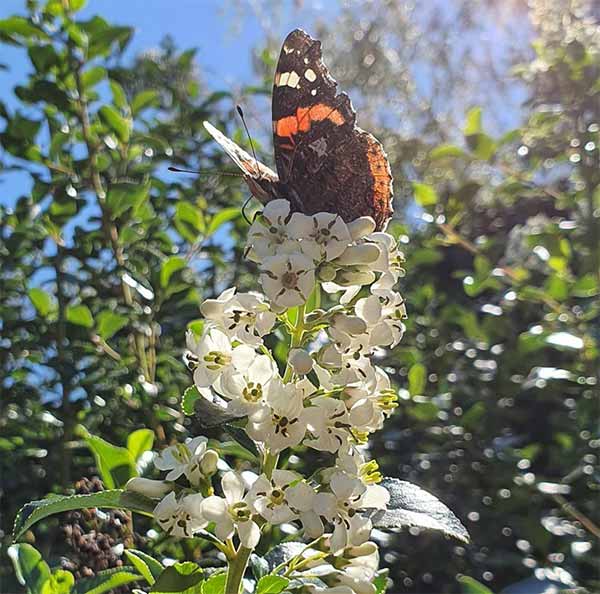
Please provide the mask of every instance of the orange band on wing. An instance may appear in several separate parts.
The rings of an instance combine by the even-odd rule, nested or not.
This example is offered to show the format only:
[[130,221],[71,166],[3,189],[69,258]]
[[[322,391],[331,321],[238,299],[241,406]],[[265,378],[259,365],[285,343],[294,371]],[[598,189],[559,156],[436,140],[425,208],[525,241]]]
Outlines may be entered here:
[[327,120],[338,126],[345,123],[343,115],[336,109],[324,104],[317,104],[310,107],[299,107],[295,115],[282,118],[274,123],[274,131],[277,136],[291,138],[299,132],[309,132],[312,122]]

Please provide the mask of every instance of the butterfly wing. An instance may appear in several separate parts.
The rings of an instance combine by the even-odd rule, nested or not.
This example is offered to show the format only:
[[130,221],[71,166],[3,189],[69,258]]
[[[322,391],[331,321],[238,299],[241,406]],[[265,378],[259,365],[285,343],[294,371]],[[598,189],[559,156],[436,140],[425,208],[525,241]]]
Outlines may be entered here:
[[272,109],[275,161],[279,177],[293,201],[301,203],[303,211],[310,214],[320,211],[335,212],[347,221],[366,215],[374,217],[378,229],[384,228],[392,213],[392,178],[387,158],[380,143],[370,134],[355,126],[356,115],[349,98],[345,93],[337,93],[337,84],[322,61],[321,44],[299,28],[289,34],[283,44],[274,79]]
[[223,149],[240,169],[242,171],[244,178],[253,194],[264,203],[275,197],[276,191],[278,184],[278,176],[272,169],[257,160],[216,128],[206,120],[203,124],[206,130],[212,137]]

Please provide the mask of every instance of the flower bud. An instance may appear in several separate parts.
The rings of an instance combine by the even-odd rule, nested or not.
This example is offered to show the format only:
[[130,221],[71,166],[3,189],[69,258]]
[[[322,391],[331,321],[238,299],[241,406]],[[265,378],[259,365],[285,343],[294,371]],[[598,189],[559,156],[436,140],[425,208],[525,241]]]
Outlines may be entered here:
[[215,473],[217,469],[217,465],[219,458],[218,453],[214,450],[208,448],[202,457],[200,464],[200,468],[203,475],[207,478],[211,476]]
[[151,498],[161,498],[173,489],[173,485],[168,482],[160,480],[155,480],[139,477],[133,477],[126,483],[126,490],[144,495]]
[[342,314],[338,314],[333,317],[332,324],[336,328],[352,336],[365,333],[367,329],[367,325],[365,321],[357,316],[353,316]]
[[337,271],[336,267],[329,263],[325,263],[319,267],[317,271],[317,275],[318,279],[324,282],[328,282],[332,281],[335,277]]
[[366,236],[375,231],[376,226],[375,222],[371,217],[367,216],[363,216],[347,224],[348,229],[350,233],[352,240],[356,241],[357,240]]
[[366,285],[369,285],[375,281],[376,277],[375,273],[369,270],[358,270],[354,271],[346,270],[340,270],[336,276],[335,283],[341,286]]
[[369,243],[359,245],[349,246],[340,257],[335,260],[335,263],[339,265],[353,265],[370,264],[376,261],[381,255],[380,249],[377,245]]
[[305,351],[301,349],[292,349],[289,354],[288,360],[294,372],[300,375],[305,375],[309,373],[312,369],[313,365],[313,360],[311,356]]

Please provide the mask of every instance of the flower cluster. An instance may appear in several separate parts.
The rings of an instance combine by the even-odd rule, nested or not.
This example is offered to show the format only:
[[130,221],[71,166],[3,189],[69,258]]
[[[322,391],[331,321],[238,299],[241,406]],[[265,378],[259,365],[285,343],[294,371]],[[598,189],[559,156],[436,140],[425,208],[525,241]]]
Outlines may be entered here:
[[[385,348],[392,348],[403,338],[404,301],[395,288],[402,273],[402,256],[392,235],[375,231],[374,221],[367,216],[347,224],[336,214],[320,213],[311,216],[291,212],[286,200],[275,200],[267,204],[249,229],[246,256],[258,265],[263,293],[240,293],[231,288],[200,306],[205,322],[201,336],[188,331],[186,360],[193,372],[195,387],[204,398],[222,401],[229,418],[236,417],[263,456],[259,476],[228,469],[217,486],[211,482],[218,468],[226,468],[203,436],[165,449],[155,461],[155,467],[168,473],[163,481],[135,480],[130,487],[160,499],[154,512],[158,522],[171,536],[186,537],[203,530],[211,530],[227,554],[231,556],[234,535],[242,547],[254,549],[266,525],[297,523],[307,537],[328,549],[319,556],[324,581],[341,592],[371,592],[370,584],[378,563],[377,547],[370,541],[372,511],[386,508],[390,493],[378,484],[381,478],[376,462],[367,460],[363,447],[371,433],[381,428],[386,417],[395,409],[397,397],[386,371],[375,363]],[[290,470],[277,468],[280,452],[298,446],[329,454],[330,464],[308,479]],[[278,361],[266,345],[288,334],[289,347],[285,361]],[[308,565],[301,562],[293,571],[314,571],[314,557]],[[327,299],[335,304],[325,310],[320,304]]]

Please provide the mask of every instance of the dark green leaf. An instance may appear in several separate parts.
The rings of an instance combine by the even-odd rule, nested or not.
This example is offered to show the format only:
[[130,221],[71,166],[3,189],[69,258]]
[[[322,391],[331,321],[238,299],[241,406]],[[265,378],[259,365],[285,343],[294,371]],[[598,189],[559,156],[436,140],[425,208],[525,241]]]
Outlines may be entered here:
[[97,66],[89,69],[84,72],[82,76],[82,81],[83,85],[86,89],[90,89],[100,82],[106,78],[107,72],[105,68],[101,66]]
[[146,553],[135,549],[126,549],[125,554],[134,567],[144,578],[150,585],[153,585],[164,569],[161,563]]
[[31,502],[22,507],[16,516],[13,529],[13,536],[15,540],[37,522],[51,515],[67,511],[97,507],[101,508],[124,509],[146,514],[151,513],[155,506],[155,502],[148,498],[139,494],[117,489],[113,489],[89,494],[62,496],[54,496],[50,498]]
[[105,309],[104,311],[100,312],[96,318],[97,328],[99,336],[104,340],[108,340],[121,329],[127,325],[128,321],[127,317]]
[[229,423],[225,423],[223,427],[226,432],[239,444],[245,449],[249,452],[253,454],[256,458],[260,459],[260,455],[255,444],[253,440],[249,437],[244,429],[236,426]]
[[414,526],[419,528],[436,530],[465,542],[469,542],[469,536],[467,530],[458,519],[439,499],[414,484],[394,478],[385,477],[380,484],[390,492],[390,500],[387,506],[387,510],[381,510],[374,513],[372,518],[374,526],[388,528],[406,526]]
[[220,211],[214,216],[212,218],[208,226],[208,229],[206,233],[206,237],[213,235],[222,225],[240,216],[240,209],[232,207],[230,208],[226,208]]
[[146,108],[150,106],[156,106],[158,103],[159,93],[155,90],[145,90],[135,95],[132,101],[131,106],[132,113],[135,115]]
[[462,587],[463,594],[494,594],[490,589],[473,578],[468,576],[461,576],[456,579],[461,583]]
[[111,212],[113,220],[121,216],[130,209],[135,213],[149,197],[150,186],[146,184],[120,183],[115,183],[110,186],[107,198],[107,204]]
[[289,583],[289,579],[281,576],[273,575],[267,575],[259,579],[255,594],[278,594],[284,590]]
[[19,36],[27,38],[48,39],[48,35],[27,19],[19,16],[13,16],[6,19],[0,20],[0,33],[4,33],[12,37]]
[[204,575],[202,569],[194,563],[190,562],[180,562],[166,568],[158,577],[151,590],[152,593],[176,593],[199,594],[200,590],[199,584],[204,580]]
[[186,260],[179,256],[172,256],[163,262],[161,267],[160,278],[160,282],[162,287],[164,288],[168,285],[172,275],[177,271],[182,269],[186,267]]
[[126,584],[143,579],[142,576],[137,573],[133,567],[127,566],[123,566],[97,572],[94,576],[79,580],[76,584],[72,594],[101,594],[108,592]]

